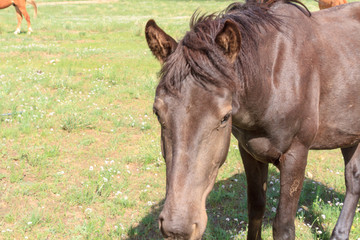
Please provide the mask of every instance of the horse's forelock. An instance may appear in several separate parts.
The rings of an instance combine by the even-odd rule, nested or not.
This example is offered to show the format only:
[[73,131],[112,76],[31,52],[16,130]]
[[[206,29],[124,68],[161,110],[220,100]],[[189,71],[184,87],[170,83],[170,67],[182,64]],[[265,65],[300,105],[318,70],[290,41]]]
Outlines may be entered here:
[[163,88],[168,92],[173,94],[177,94],[181,89],[181,85],[184,80],[190,73],[190,69],[182,53],[181,44],[179,44],[175,52],[170,55],[162,67],[160,74],[160,80],[158,88]]
[[191,75],[191,80],[207,89],[207,86],[212,85],[219,87],[223,87],[231,89],[235,88],[234,84],[235,72],[219,48],[210,43],[210,39],[204,39],[206,33],[204,32],[197,34],[190,32],[180,43],[177,49],[173,54],[169,56],[160,73],[160,81],[159,86],[164,88],[171,93],[176,93],[181,91],[181,87],[185,78]]
[[[184,37],[173,54],[171,54],[165,63],[160,73],[161,80],[159,86],[173,93],[180,92],[182,84],[185,78],[190,75],[193,80],[205,87],[211,84],[220,87],[224,87],[232,89],[239,85],[244,86],[246,83],[257,70],[258,57],[256,55],[257,47],[257,43],[261,29],[267,29],[274,26],[278,31],[282,22],[269,11],[270,6],[278,1],[289,2],[297,2],[297,0],[274,0],[267,3],[269,4],[233,4],[219,14],[200,15],[198,12],[193,13],[190,23],[190,30]],[[235,65],[232,67],[215,43],[215,39],[222,27],[224,23],[228,18],[238,25],[241,34],[242,44],[241,51]]]

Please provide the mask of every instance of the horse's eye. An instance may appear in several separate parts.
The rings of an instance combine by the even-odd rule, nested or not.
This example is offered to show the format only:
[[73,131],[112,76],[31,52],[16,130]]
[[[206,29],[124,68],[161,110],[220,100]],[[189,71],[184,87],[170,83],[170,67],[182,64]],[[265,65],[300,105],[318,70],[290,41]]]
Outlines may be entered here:
[[157,109],[153,108],[153,112],[156,116],[159,121],[160,119]]
[[229,119],[231,115],[231,113],[226,114],[224,117],[223,117],[221,121],[221,125],[224,125],[226,122],[227,124],[227,122]]
[[153,108],[153,112],[156,116],[160,124],[164,129],[165,127],[165,122],[161,120],[160,116],[157,110],[158,109]]

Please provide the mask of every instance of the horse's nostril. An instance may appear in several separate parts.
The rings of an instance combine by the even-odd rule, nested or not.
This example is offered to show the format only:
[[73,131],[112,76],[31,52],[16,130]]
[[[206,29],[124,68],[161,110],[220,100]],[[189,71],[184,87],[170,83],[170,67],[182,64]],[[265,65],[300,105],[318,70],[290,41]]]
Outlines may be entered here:
[[165,230],[164,225],[164,217],[160,216],[159,217],[158,221],[159,223],[159,228],[164,237],[168,237],[169,235],[169,233]]
[[164,218],[160,216],[158,220],[159,226],[160,231],[162,229],[162,225]]
[[197,224],[196,223],[192,225],[192,229],[194,233],[197,227]]
[[196,223],[192,225],[192,230],[191,237],[197,236],[198,234],[198,224]]

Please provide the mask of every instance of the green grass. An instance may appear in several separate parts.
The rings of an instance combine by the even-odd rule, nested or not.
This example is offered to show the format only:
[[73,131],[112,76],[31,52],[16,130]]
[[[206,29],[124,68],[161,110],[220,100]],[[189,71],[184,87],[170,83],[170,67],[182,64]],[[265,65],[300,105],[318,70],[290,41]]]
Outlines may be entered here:
[[[160,152],[159,128],[156,118],[152,113],[152,104],[160,66],[148,49],[144,36],[144,27],[148,19],[153,18],[175,38],[180,39],[188,29],[190,16],[197,9],[206,12],[220,11],[228,5],[231,1],[180,1],[160,0],[154,1],[125,0],[118,2],[84,5],[39,5],[38,18],[32,20],[34,34],[25,35],[26,23],[22,25],[23,32],[18,35],[13,35],[16,25],[15,11],[12,7],[0,11],[0,114],[10,114],[0,116],[0,239],[160,239],[157,223],[157,218],[164,202],[165,186],[165,165]],[[320,151],[310,153],[306,180],[297,215],[297,239],[328,239],[338,217],[345,191],[343,175],[344,169],[339,151]],[[247,218],[246,199],[246,182],[236,143],[232,140],[228,159],[220,171],[216,184],[208,199],[207,205],[209,220],[204,239],[245,239]],[[267,208],[263,230],[264,239],[271,239],[272,234],[271,223],[277,203],[279,187],[279,174],[273,166],[270,170]],[[356,214],[351,239],[360,239],[360,213]],[[317,9],[315,2],[306,1],[307,6],[313,10]],[[33,9],[29,6],[29,14],[33,17]]]

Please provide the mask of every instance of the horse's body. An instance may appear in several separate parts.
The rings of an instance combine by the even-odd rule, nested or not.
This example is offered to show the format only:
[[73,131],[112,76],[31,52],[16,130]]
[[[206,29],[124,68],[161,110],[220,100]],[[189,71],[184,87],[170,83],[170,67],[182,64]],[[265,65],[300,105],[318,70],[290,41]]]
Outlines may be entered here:
[[162,150],[167,166],[166,202],[160,217],[160,228],[164,236],[169,238],[200,239],[205,229],[207,219],[204,201],[212,188],[219,168],[225,160],[229,146],[231,132],[237,138],[248,182],[248,212],[249,216],[248,239],[261,239],[261,228],[265,207],[268,164],[273,163],[280,171],[280,191],[279,204],[273,224],[273,239],[295,239],[294,219],[303,182],[308,153],[309,149],[326,149],[341,148],[345,162],[346,194],[343,209],[330,239],[348,239],[355,211],[360,195],[360,95],[360,3],[347,4],[327,11],[314,12],[310,17],[303,8],[290,3],[276,2],[265,4],[265,9],[253,4],[233,5],[221,16],[202,17],[196,23],[192,23],[191,31],[178,43],[159,28],[152,19],[146,25],[146,36],[150,49],[163,64],[160,83],[157,88],[154,109],[162,126]]
[[345,0],[319,0],[319,7],[320,9],[324,9],[336,6],[347,3],[347,1]]
[[[336,6],[347,3],[347,1],[345,0],[318,0],[318,3],[319,7],[321,10],[324,9]],[[247,3],[262,3],[267,2],[272,0],[246,0]]]
[[27,22],[28,28],[28,33],[30,34],[32,31],[30,19],[29,13],[28,15],[26,8],[26,3],[27,3],[31,4],[34,8],[35,14],[35,18],[37,14],[37,6],[34,0],[0,0],[0,9],[3,9],[8,7],[12,5],[14,6],[16,11],[17,17],[18,22],[17,27],[14,33],[16,34],[20,33],[22,19],[24,14],[24,16]]

